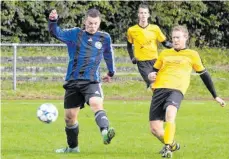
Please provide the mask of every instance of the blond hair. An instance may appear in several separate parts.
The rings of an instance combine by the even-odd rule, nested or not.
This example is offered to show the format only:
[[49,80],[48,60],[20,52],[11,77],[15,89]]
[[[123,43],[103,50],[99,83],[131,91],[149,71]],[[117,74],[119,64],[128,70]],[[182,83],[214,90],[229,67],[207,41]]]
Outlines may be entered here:
[[183,32],[186,37],[189,38],[189,33],[187,27],[182,25],[178,25],[174,27],[173,26],[172,32],[176,31],[180,31]]

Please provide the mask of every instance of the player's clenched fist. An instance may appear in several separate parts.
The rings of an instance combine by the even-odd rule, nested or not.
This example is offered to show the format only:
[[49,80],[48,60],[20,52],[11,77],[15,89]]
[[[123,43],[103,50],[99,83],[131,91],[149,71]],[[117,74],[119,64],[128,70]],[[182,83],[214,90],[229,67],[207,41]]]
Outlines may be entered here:
[[157,79],[156,78],[157,73],[156,72],[152,72],[148,74],[148,79],[153,82]]
[[54,11],[53,9],[49,15],[49,19],[52,20],[56,20],[58,17],[57,11],[54,9]]

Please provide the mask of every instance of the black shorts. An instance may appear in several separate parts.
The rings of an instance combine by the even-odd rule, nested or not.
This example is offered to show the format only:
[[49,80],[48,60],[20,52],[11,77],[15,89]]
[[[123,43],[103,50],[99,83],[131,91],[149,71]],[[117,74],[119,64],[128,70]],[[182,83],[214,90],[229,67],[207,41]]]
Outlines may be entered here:
[[165,115],[167,106],[172,105],[179,109],[181,102],[183,98],[183,94],[179,91],[174,89],[160,88],[159,89],[155,89],[153,93],[150,109],[149,114],[149,119],[150,121],[157,120],[164,120],[165,122]]
[[148,74],[152,72],[153,72],[153,66],[156,60],[155,58],[154,60],[140,61],[137,62],[137,64],[139,72],[144,80],[147,86],[147,88],[149,87],[152,82],[148,79]]
[[66,81],[64,85],[63,86],[66,91],[65,90],[64,103],[64,107],[65,109],[74,108],[78,107],[83,108],[85,103],[87,103],[89,106],[89,99],[94,96],[103,98],[103,92],[100,83],[87,81]]

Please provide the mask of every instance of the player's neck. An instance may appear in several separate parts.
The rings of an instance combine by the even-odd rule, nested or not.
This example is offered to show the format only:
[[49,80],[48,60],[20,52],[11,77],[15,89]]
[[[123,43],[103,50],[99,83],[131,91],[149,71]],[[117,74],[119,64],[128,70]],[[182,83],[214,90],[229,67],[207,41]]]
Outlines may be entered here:
[[179,51],[187,49],[188,48],[184,47],[182,48],[174,48],[175,51],[179,52]]
[[138,25],[142,28],[146,28],[149,24],[147,21],[145,22],[139,22],[139,24]]

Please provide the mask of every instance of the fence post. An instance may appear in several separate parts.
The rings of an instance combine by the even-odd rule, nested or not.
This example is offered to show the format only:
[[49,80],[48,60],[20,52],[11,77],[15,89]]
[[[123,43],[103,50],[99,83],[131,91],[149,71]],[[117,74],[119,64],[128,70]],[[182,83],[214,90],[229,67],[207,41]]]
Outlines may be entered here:
[[13,90],[17,91],[16,90],[16,70],[17,56],[17,45],[19,44],[16,43],[14,43],[12,44],[14,49],[13,62]]

